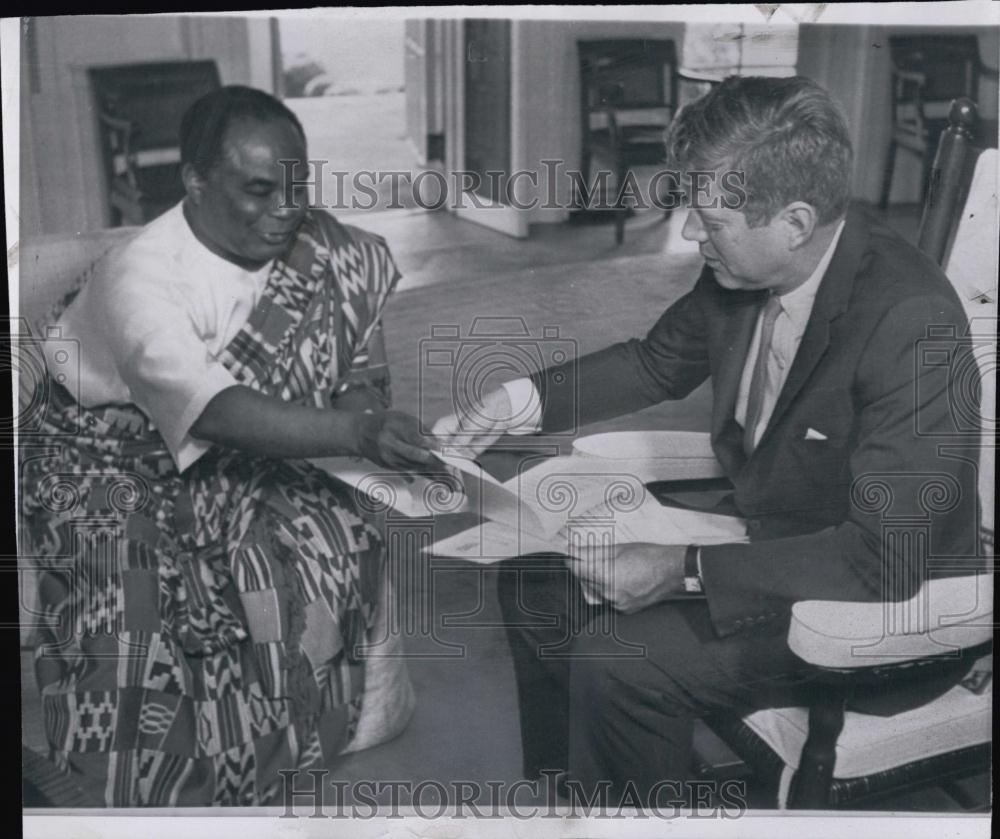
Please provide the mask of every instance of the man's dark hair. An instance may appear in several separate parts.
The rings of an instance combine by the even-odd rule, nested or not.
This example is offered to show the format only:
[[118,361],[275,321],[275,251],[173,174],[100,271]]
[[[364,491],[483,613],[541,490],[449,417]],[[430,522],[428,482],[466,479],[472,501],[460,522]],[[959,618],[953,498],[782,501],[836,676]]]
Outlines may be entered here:
[[783,78],[730,76],[709,93],[681,110],[668,132],[666,141],[669,164],[682,173],[694,171],[742,172],[747,200],[743,210],[748,225],[752,227],[767,223],[780,209],[797,200],[813,205],[821,223],[830,223],[844,214],[848,204],[853,155],[846,120],[828,92],[811,80],[801,76]]
[[274,96],[250,87],[233,85],[222,87],[201,97],[190,106],[182,118],[180,130],[181,164],[190,163],[203,178],[220,162],[223,154],[223,143],[226,132],[233,123],[240,120],[275,121],[285,120],[291,123],[304,138],[305,133],[298,119],[290,109]]

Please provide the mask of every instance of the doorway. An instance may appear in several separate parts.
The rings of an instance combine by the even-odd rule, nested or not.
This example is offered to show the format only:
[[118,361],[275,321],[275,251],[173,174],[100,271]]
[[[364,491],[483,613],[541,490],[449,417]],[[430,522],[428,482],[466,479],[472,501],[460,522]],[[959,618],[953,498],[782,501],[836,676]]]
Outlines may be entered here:
[[276,18],[281,66],[281,85],[284,101],[299,118],[308,138],[310,159],[322,163],[321,203],[337,216],[416,207],[403,178],[391,176],[393,172],[412,174],[416,163],[414,150],[407,137],[405,84],[404,80],[405,24],[403,19],[363,19],[327,18],[311,13],[307,16],[288,16]]

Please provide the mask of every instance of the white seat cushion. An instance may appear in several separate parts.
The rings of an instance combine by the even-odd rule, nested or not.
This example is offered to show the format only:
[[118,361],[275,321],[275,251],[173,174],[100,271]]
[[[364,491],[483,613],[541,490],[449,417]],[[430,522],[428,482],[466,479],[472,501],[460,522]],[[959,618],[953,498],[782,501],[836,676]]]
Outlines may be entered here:
[[124,227],[72,235],[61,234],[38,237],[19,243],[17,258],[19,297],[19,315],[34,324],[43,316],[93,267],[98,260],[116,246],[125,244],[139,232],[140,228]]
[[912,599],[895,603],[823,601],[802,601],[794,605],[788,635],[789,646],[796,655],[814,665],[833,668],[862,668],[939,655],[951,649],[973,647],[991,640],[993,632],[993,573],[981,573],[967,576],[929,579]]
[[[991,741],[992,727],[992,690],[978,695],[959,685],[929,704],[888,717],[878,717],[847,711],[844,728],[837,742],[834,776],[838,778],[862,777],[926,758]],[[788,767],[797,769],[808,730],[808,711],[803,707],[759,710],[744,718],[744,723],[766,742]]]

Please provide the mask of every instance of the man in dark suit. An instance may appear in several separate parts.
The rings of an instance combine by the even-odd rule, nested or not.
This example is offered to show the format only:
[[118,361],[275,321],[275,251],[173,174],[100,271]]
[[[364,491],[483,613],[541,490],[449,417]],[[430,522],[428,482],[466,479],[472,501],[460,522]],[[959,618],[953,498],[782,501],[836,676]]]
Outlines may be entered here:
[[[513,418],[534,415],[530,428],[552,431],[629,413],[668,399],[683,399],[708,377],[713,384],[712,445],[734,488],[730,502],[747,522],[749,542],[700,547],[620,544],[611,563],[534,559],[501,576],[500,591],[518,678],[526,774],[564,768],[586,787],[609,781],[619,793],[630,780],[642,796],[663,781],[689,778],[693,719],[712,713],[801,703],[812,675],[785,643],[792,604],[800,600],[891,601],[912,597],[924,580],[926,557],[967,557],[976,555],[977,509],[974,466],[938,450],[956,432],[949,367],[918,364],[918,344],[933,324],[964,334],[965,314],[947,279],[931,260],[893,233],[848,208],[852,152],[845,122],[826,92],[807,79],[733,78],[681,112],[667,139],[668,156],[677,172],[708,172],[692,195],[684,236],[697,242],[707,264],[693,289],[665,312],[643,339],[633,339],[505,386],[486,396],[480,415],[445,417],[435,429],[444,442],[483,448],[504,431],[524,431]],[[931,543],[922,556],[882,540],[882,515],[891,504],[893,513],[931,517]],[[615,610],[614,632],[572,629],[567,622],[586,594]],[[928,502],[928,481],[947,487],[948,503]],[[525,611],[557,616],[552,626],[525,620]],[[969,352],[968,344],[957,338],[954,354]]]

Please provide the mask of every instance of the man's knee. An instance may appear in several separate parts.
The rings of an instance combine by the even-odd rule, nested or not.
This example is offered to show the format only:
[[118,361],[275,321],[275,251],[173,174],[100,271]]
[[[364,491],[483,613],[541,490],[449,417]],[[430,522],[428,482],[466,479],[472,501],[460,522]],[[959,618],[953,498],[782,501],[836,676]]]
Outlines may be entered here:
[[611,611],[590,621],[573,641],[570,652],[572,696],[596,716],[604,716],[619,709],[637,681],[638,671],[644,666],[647,651],[644,644],[628,643],[621,636],[618,630],[620,619],[628,617],[620,613]]
[[614,710],[622,698],[619,679],[615,674],[615,662],[609,659],[575,658],[571,660],[571,698],[580,707],[585,707],[594,717],[602,717]]
[[574,690],[586,692],[596,706],[608,711],[621,707],[623,700],[640,699],[645,703],[652,702],[666,710],[674,707],[679,712],[685,703],[684,695],[688,685],[698,682],[697,672],[704,667],[700,660],[701,643],[680,610],[668,603],[630,615],[611,611],[590,622],[582,633],[574,639],[571,656]]

